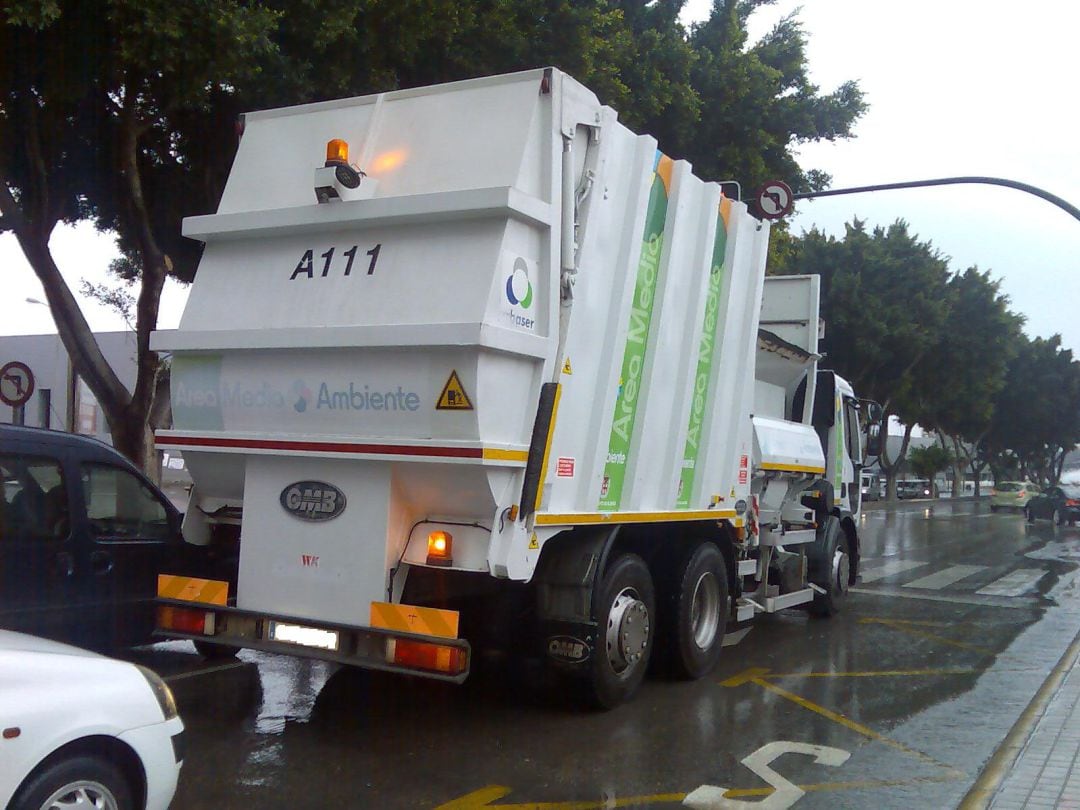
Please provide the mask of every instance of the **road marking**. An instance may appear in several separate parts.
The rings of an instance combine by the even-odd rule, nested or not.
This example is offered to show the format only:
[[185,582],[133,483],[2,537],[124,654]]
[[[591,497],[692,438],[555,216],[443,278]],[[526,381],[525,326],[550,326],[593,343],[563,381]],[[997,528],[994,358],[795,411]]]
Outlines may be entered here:
[[899,588],[881,587],[872,589],[850,588],[848,593],[853,593],[886,598],[899,598],[959,604],[981,607],[993,607],[1011,609],[1028,609],[1034,604],[1034,600],[1030,598],[1021,599],[991,596],[978,597],[974,595],[968,596],[929,593],[923,592],[905,592]]
[[892,670],[872,671],[842,672],[815,672],[769,673],[760,677],[771,679],[788,678],[853,678],[876,677],[900,677],[971,674],[982,672],[982,670],[967,668],[945,669]]
[[931,590],[938,590],[987,569],[987,566],[975,565],[953,565],[934,573],[904,584],[903,587]]
[[917,629],[917,625],[926,625],[924,623],[878,618],[863,618],[858,621],[862,624],[880,624],[910,635],[966,650],[970,650],[985,654],[995,654],[994,650],[950,639],[937,634]]
[[1013,597],[1022,595],[1033,589],[1046,572],[1042,569],[1022,568],[1016,570],[975,592],[980,595]]
[[830,720],[850,730],[907,754],[926,764],[943,769],[959,778],[964,778],[965,774],[941,762],[926,754],[887,737],[836,712],[812,702],[802,697],[769,682],[766,678],[769,672],[768,668],[751,668],[721,682],[723,687],[735,687],[750,683],[755,684],[806,709]]
[[791,782],[771,767],[771,763],[786,753],[798,753],[814,757],[815,763],[836,767],[844,764],[850,757],[850,752],[839,748],[799,742],[777,741],[766,744],[740,761],[775,790],[762,802],[746,802],[728,797],[729,789],[712,785],[703,785],[686,796],[682,804],[695,810],[737,810],[741,808],[760,808],[764,810],[785,810],[797,802],[806,793],[801,787]]
[[869,570],[862,573],[861,580],[864,583],[872,582],[916,568],[928,565],[930,563],[924,561],[906,560],[891,560],[880,566],[876,566]]

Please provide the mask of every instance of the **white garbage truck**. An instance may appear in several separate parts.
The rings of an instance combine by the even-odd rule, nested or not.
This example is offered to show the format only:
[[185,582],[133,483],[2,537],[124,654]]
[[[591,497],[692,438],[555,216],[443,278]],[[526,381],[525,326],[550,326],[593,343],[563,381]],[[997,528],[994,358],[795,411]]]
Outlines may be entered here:
[[206,244],[180,327],[154,336],[153,348],[171,354],[173,429],[157,433],[158,448],[182,452],[194,482],[183,528],[187,541],[236,556],[236,574],[217,580],[165,574],[159,580],[159,632],[195,640],[202,651],[254,648],[456,681],[466,678],[475,650],[500,642],[534,650],[595,703],[608,708],[631,697],[648,668],[692,679],[716,666],[728,623],[799,605],[826,616],[839,610],[859,565],[859,482],[866,412],[845,380],[819,367],[818,277],[765,277],[769,225],[658,149],[654,138],[633,133],[585,87],[556,69],[539,70],[248,114],[217,213],[185,219],[183,233]]

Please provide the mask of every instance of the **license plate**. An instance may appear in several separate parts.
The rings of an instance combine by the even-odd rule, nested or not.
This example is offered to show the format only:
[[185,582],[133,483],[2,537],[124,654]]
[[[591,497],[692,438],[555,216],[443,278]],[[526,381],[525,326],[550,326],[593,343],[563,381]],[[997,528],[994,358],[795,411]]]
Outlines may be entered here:
[[270,639],[298,645],[328,650],[337,651],[339,643],[339,636],[337,632],[280,622],[270,622]]

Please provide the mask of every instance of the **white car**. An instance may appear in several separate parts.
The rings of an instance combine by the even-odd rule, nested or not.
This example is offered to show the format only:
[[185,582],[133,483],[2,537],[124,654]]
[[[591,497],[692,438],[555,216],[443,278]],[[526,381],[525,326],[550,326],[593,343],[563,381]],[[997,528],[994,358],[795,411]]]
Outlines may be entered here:
[[170,688],[151,670],[63,644],[0,629],[0,808],[11,810],[56,810],[87,807],[97,810],[165,810],[175,794],[183,757],[183,729]]

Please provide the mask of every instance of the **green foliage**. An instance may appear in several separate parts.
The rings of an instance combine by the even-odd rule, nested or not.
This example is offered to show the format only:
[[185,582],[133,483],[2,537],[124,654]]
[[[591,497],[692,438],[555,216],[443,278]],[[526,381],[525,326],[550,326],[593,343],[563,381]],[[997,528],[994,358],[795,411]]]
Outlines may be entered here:
[[948,468],[953,462],[953,455],[945,448],[936,444],[912,449],[908,455],[907,460],[912,470],[917,477],[932,481],[938,473]]

